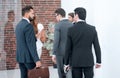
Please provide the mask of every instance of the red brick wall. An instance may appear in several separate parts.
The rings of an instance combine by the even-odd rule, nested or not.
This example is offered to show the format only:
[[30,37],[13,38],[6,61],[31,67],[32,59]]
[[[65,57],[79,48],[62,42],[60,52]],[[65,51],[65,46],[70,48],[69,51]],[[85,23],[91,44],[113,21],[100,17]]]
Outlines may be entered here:
[[[16,25],[14,24],[18,22],[15,22],[20,20],[16,19],[15,20],[12,18],[16,18],[16,17],[20,18],[19,15],[21,15],[17,12],[19,12],[18,9],[18,3],[20,4],[19,2],[21,1],[19,0],[16,2],[12,0],[1,0],[0,3],[0,70],[7,69],[11,69],[18,68],[16,60],[16,45],[15,41],[16,41],[14,32],[14,28]],[[15,14],[15,17],[14,16]]]
[[[21,0],[21,4],[19,4],[17,5],[22,7],[21,8],[27,5],[32,5],[35,11],[35,12],[37,15],[39,19],[39,22],[43,24],[46,30],[47,30],[47,25],[48,27],[49,22],[55,22],[56,20],[55,21],[54,11],[59,7],[61,7],[61,0]],[[17,68],[16,62],[15,60],[15,46],[13,43],[13,47],[11,47],[14,51],[9,51],[9,53],[5,53],[5,51],[1,49],[2,48],[4,48],[4,45],[2,46],[0,45],[0,71],[2,69],[12,69]],[[50,56],[48,51],[47,50],[43,48],[42,57],[41,57],[44,63],[50,66],[52,65],[51,56]],[[0,37],[3,37],[0,39],[5,39],[3,38],[4,36],[4,27],[2,23],[3,23],[1,19],[0,22]],[[5,40],[1,41],[0,40],[0,44],[2,44],[4,44],[4,41]],[[0,12],[1,16],[3,13],[2,11],[4,11],[5,12],[7,11],[2,10],[1,12],[1,9]],[[16,16],[21,13],[15,12],[17,13]],[[16,38],[13,38],[13,42],[15,39]],[[16,9],[16,11],[18,10],[19,12],[19,9]],[[6,21],[4,20],[3,20],[4,22]],[[10,30],[9,27],[8,30]],[[8,43],[10,42],[5,42]],[[7,5],[9,5],[8,3]],[[18,18],[20,18],[19,16]]]

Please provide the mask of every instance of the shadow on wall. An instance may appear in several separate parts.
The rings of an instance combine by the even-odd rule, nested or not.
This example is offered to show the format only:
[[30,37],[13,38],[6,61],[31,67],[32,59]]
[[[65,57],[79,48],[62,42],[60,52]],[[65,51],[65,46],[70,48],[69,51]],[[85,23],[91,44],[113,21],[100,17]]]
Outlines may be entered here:
[[13,23],[15,19],[15,14],[13,10],[10,10],[8,13],[8,20],[5,24],[4,31],[4,50],[6,54],[6,69],[14,69],[16,66],[16,56],[15,58],[16,54],[16,44],[15,40],[16,42],[15,38],[14,27]]

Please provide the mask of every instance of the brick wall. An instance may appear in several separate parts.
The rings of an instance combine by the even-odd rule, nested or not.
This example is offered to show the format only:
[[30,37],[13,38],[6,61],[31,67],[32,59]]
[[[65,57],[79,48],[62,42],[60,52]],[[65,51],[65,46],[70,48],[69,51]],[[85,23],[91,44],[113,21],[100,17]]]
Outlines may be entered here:
[[[18,3],[14,2],[10,4],[16,4],[17,4],[16,8],[15,6],[13,7],[15,10],[16,16],[17,18],[15,19],[21,18],[20,17],[20,12],[18,11],[21,11],[21,8],[27,5],[32,5],[34,7],[35,13],[36,14],[37,14],[39,21],[39,22],[43,24],[46,30],[47,30],[48,27],[47,27],[50,22],[54,22],[56,21],[55,19],[54,12],[56,9],[57,8],[61,6],[61,0],[17,0],[21,2]],[[15,44],[11,44],[8,42],[7,41],[5,45],[7,45],[8,47],[5,47],[8,49],[5,51],[9,51],[7,52],[9,53],[5,52],[4,48],[4,30],[5,26],[4,28],[5,25],[2,23],[6,21],[6,19],[3,20],[2,18],[0,21],[0,44],[3,44],[2,46],[0,45],[0,70],[3,69],[11,69],[18,68],[18,67],[15,60]],[[48,51],[44,48],[43,47],[42,57],[41,57],[44,63],[48,65],[49,66],[51,66],[52,65],[51,56],[50,56]],[[5,13],[7,15],[6,11],[0,9],[0,14],[3,15]],[[15,38],[12,38],[12,43],[16,43],[14,42]],[[11,50],[7,50],[10,48],[7,48],[10,46],[12,48],[12,52]],[[8,30],[11,31],[11,28],[8,27]],[[16,9],[17,6],[21,6],[20,7]],[[9,4],[5,4],[8,6],[8,5],[12,6]],[[2,4],[4,3],[0,3],[0,5]],[[11,38],[7,38],[8,40]],[[16,19],[15,21],[17,23]],[[8,35],[7,32],[6,34]],[[8,45],[9,43],[10,45]]]
[[19,68],[18,67],[18,65],[16,61],[16,45],[15,40],[16,42],[14,31],[15,25],[16,27],[15,22],[16,24],[18,20],[19,22],[20,16],[21,18],[20,11],[17,9],[20,9],[21,5],[20,6],[21,2],[20,0],[16,1],[12,0],[0,0],[0,70],[9,69]]

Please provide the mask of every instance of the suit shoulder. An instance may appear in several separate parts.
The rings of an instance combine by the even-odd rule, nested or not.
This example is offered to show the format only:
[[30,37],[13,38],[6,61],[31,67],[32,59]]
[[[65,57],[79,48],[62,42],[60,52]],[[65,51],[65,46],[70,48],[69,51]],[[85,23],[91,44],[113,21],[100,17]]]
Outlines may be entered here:
[[60,25],[61,24],[57,23],[55,25],[55,29],[59,29]]
[[20,30],[27,31],[25,30],[30,29],[31,26],[29,25],[32,25],[25,20],[21,20],[17,25],[16,27],[16,31]]
[[26,22],[28,21],[22,19],[17,25],[18,26],[22,26],[20,25],[25,26],[30,23]]
[[89,24],[85,24],[90,28],[95,29],[95,26]]
[[59,24],[73,24],[67,19],[65,19],[61,21],[60,20]]
[[27,30],[33,29],[33,25],[29,23],[25,26],[26,31]]

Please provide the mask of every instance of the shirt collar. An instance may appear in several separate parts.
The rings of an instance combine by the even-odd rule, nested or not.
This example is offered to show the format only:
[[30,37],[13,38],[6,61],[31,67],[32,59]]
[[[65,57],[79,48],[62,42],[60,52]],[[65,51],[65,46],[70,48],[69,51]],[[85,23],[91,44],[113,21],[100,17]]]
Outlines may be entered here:
[[61,18],[60,21],[64,20],[65,19],[67,18]]
[[23,17],[23,19],[27,20],[28,22],[29,24],[30,22],[31,21],[27,18]]
[[78,20],[76,21],[78,22],[85,22],[85,20],[80,19]]

